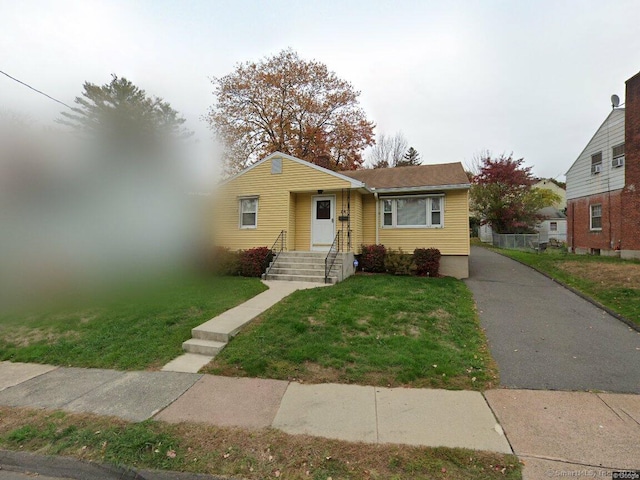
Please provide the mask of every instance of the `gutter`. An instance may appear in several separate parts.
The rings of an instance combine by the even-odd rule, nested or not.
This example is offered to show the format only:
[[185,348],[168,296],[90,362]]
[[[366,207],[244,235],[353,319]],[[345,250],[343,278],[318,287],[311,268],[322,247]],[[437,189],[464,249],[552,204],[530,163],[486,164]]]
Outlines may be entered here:
[[416,192],[439,191],[448,190],[452,190],[469,189],[471,185],[469,182],[464,184],[433,185],[427,186],[404,187],[384,188],[379,188],[371,189],[378,193],[393,193]]

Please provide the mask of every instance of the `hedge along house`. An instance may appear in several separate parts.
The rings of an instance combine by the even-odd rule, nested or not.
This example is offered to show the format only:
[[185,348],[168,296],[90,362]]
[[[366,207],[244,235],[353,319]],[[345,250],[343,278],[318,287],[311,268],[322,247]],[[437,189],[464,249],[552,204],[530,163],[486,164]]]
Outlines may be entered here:
[[[269,271],[269,278],[312,280],[312,270],[324,268],[327,258],[337,257],[338,269],[332,275],[335,282],[353,273],[353,256],[360,253],[362,245],[379,244],[411,254],[415,248],[437,248],[442,252],[440,274],[461,278],[468,278],[468,258],[470,251],[468,215],[469,181],[460,163],[336,172],[276,151],[223,183],[217,191],[214,244],[236,250],[265,246],[272,247],[277,252],[283,251]],[[327,272],[316,272],[315,277],[325,279]]]

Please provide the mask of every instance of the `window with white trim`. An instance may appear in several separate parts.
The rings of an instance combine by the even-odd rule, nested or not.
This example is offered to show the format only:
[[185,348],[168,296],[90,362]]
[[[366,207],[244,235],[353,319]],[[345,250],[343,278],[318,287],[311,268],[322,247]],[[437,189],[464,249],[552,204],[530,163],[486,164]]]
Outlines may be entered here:
[[591,158],[591,174],[598,174],[601,172],[602,168],[602,152],[598,152],[598,153],[592,155]]
[[257,228],[258,204],[258,197],[253,197],[249,198],[242,198],[239,200],[240,204],[240,228]]
[[590,205],[590,230],[602,230],[602,204],[596,204],[594,205]]
[[622,144],[612,147],[612,167],[616,168],[624,166],[625,150],[625,145],[623,142]]
[[382,227],[387,228],[443,228],[443,213],[444,195],[439,196],[409,196],[381,199],[382,221]]
[[549,230],[552,231],[557,232],[558,230],[558,223],[553,221],[549,223]]

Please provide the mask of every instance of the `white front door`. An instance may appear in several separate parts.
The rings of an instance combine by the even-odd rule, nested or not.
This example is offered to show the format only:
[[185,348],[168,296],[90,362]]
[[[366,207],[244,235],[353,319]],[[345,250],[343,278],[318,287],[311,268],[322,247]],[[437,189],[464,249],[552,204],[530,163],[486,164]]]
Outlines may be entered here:
[[335,237],[335,196],[312,196],[311,249],[319,251],[328,251]]

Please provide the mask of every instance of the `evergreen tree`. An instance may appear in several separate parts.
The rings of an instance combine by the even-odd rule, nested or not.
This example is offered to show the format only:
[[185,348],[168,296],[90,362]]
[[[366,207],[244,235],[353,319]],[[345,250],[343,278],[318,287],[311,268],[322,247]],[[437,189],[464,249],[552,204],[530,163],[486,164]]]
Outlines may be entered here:
[[403,156],[402,160],[398,161],[395,166],[399,167],[404,166],[413,166],[420,165],[421,161],[420,154],[411,146]]

